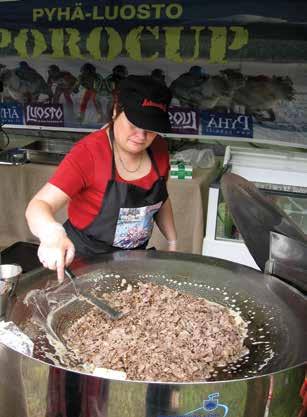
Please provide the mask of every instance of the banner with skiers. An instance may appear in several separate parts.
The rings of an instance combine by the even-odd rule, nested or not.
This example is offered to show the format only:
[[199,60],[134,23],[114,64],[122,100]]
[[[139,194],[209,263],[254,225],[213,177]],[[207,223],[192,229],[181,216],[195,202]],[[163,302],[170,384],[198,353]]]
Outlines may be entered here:
[[285,2],[275,0],[253,2],[239,1],[234,4],[225,0],[208,1],[182,0],[167,2],[136,0],[130,2],[89,0],[83,3],[64,1],[59,6],[50,0],[0,0],[0,12],[3,17],[0,27],[0,124],[28,127],[35,126],[76,129],[95,129],[106,123],[110,116],[113,93],[122,79],[129,74],[147,74],[170,87],[173,95],[170,114],[174,134],[181,136],[223,137],[260,140],[283,141],[288,143],[307,144],[307,5],[294,1],[290,11]]

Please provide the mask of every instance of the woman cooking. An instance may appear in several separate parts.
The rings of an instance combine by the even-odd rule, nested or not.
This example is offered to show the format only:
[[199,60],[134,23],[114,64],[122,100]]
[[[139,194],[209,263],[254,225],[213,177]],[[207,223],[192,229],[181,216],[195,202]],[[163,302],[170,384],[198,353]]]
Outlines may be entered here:
[[[166,185],[169,168],[169,160],[166,142],[157,133],[169,132],[168,106],[172,97],[168,89],[148,76],[131,75],[122,81],[117,95],[114,99],[112,119],[106,127],[87,136],[74,145],[47,184],[42,187],[29,203],[26,212],[26,216],[31,232],[41,240],[37,255],[44,266],[57,272],[59,281],[64,280],[64,266],[68,266],[75,256],[89,256],[124,249],[145,249],[152,232],[154,219],[168,242],[168,250],[176,251],[176,234],[171,203],[168,197]],[[68,219],[63,226],[56,221],[54,216],[57,211],[68,203]]]

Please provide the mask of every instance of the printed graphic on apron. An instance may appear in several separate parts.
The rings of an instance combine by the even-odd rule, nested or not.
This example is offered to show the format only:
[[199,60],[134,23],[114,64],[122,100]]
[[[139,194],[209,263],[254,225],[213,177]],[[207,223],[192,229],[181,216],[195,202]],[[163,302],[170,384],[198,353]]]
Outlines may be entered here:
[[116,228],[113,245],[120,248],[129,249],[135,248],[145,243],[150,238],[154,222],[153,218],[155,214],[160,208],[163,202],[160,202],[153,205],[136,208],[121,208],[120,210]]

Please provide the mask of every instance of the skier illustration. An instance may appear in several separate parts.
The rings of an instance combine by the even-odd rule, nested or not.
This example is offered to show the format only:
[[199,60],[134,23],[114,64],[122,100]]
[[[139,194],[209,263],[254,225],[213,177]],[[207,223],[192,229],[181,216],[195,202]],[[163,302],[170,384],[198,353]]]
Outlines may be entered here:
[[80,69],[80,74],[77,82],[75,88],[83,87],[84,91],[80,104],[79,122],[80,120],[81,124],[84,120],[88,105],[91,100],[94,105],[97,115],[97,122],[99,123],[103,122],[103,111],[101,103],[99,97],[99,93],[105,89],[105,80],[101,75],[97,73],[95,66],[90,63],[85,63]]
[[13,100],[25,104],[39,101],[40,95],[51,97],[52,93],[46,81],[34,68],[30,67],[28,63],[22,60],[15,69],[10,69],[5,66],[7,65],[0,64],[0,81],[3,86],[3,96],[9,100]]
[[76,86],[77,82],[77,78],[68,71],[63,71],[56,65],[50,65],[48,69],[48,78],[47,82],[50,89],[53,89],[53,96],[51,102],[55,104],[59,104],[62,94],[68,107],[72,112],[73,108],[73,101],[71,95],[73,92],[77,92]]
[[117,65],[112,69],[112,73],[106,77],[105,82],[106,80],[106,85],[108,92],[112,95],[114,94],[118,87],[121,80],[125,79],[128,75],[128,71],[126,66],[122,65]]

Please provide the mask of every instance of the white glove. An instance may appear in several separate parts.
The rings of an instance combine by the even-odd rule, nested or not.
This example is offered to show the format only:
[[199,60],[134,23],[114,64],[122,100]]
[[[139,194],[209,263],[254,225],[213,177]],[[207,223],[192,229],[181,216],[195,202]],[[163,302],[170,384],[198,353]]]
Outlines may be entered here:
[[64,228],[61,224],[55,222],[47,224],[38,236],[41,242],[38,251],[38,256],[43,266],[52,270],[57,270],[57,274],[60,282],[64,281],[64,265],[68,266],[73,260],[75,253],[75,249],[73,244],[69,238],[68,238]]

